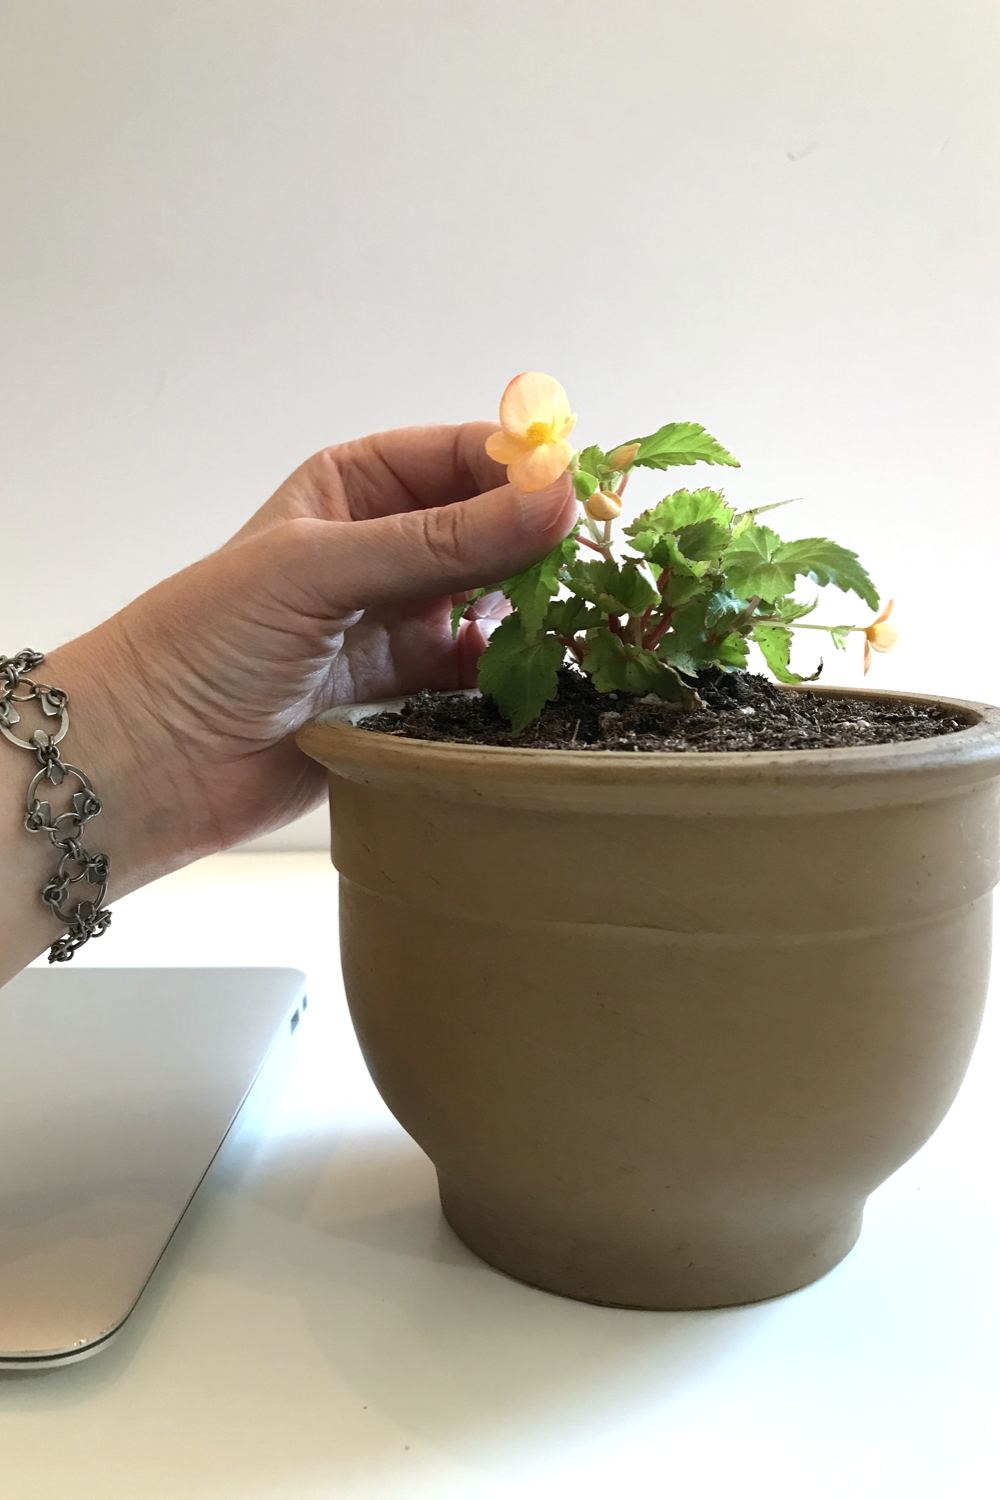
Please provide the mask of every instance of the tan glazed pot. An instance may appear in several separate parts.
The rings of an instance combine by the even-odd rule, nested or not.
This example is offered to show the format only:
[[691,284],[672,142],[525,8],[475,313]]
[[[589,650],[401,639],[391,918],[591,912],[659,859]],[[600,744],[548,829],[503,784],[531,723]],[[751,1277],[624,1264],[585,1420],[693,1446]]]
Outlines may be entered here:
[[999,709],[925,697],[960,711],[971,726],[955,735],[873,748],[725,754],[561,752],[429,743],[360,731],[349,722],[375,709],[337,710],[301,731],[299,745],[329,768],[333,860],[341,875],[343,962],[347,992],[366,1061],[389,1108],[436,1164],[445,1216],[468,1247],[515,1278],[578,1299],[643,1308],[685,1309],[749,1302],[803,1287],[836,1265],[857,1240],[866,1197],[927,1140],[955,1098],[977,1035],[989,971],[991,891],[998,877]]

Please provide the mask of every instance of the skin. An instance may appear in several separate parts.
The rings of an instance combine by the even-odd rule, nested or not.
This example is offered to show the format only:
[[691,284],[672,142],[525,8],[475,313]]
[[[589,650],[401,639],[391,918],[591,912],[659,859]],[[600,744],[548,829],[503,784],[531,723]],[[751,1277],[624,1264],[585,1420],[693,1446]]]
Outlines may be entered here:
[[[524,496],[505,482],[505,471],[483,451],[495,423],[391,431],[323,450],[302,465],[223,548],[154,587],[89,633],[49,653],[35,677],[68,691],[72,723],[61,753],[89,774],[106,810],[85,829],[85,846],[110,854],[110,900],[193,860],[289,822],[318,804],[325,792],[325,773],[294,746],[294,733],[303,723],[334,704],[472,685],[487,632],[477,621],[466,622],[453,642],[448,615],[457,594],[528,567],[560,540],[576,519],[577,507],[566,475],[545,491]],[[23,800],[34,762],[0,739],[0,983],[40,954],[63,930],[38,899],[38,889],[56,867],[49,841],[23,829]],[[497,596],[476,606],[484,622],[498,607]],[[18,728],[29,735],[40,718]]]

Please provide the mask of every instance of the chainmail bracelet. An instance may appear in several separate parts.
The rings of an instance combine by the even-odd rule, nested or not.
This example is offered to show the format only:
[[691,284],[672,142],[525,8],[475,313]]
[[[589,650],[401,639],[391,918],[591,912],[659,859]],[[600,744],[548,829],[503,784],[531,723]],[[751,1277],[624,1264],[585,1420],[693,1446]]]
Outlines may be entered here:
[[[88,777],[78,768],[62,761],[58,747],[69,727],[67,692],[32,680],[28,675],[44,662],[43,654],[25,649],[12,658],[0,655],[0,733],[14,745],[35,754],[39,767],[28,787],[24,825],[29,832],[46,833],[60,856],[57,872],[45,883],[40,895],[45,906],[68,927],[68,932],[50,946],[49,963],[68,961],[89,938],[102,935],[111,922],[111,911],[104,906],[109,876],[109,861],[106,853],[91,854],[81,846],[80,836],[86,823],[101,813],[102,805]],[[15,705],[36,702],[44,715],[60,720],[53,734],[38,729],[26,740],[13,732],[21,717]],[[54,816],[50,802],[36,797],[44,781],[58,787],[69,777],[74,778],[78,788],[72,795],[70,808]],[[69,908],[70,887],[82,881],[97,889],[97,895],[80,898],[74,908]]]

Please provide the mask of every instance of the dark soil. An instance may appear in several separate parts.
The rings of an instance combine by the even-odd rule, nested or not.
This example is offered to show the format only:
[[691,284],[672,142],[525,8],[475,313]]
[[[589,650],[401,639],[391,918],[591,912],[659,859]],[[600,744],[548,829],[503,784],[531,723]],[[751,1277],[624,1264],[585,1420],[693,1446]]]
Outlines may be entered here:
[[967,721],[941,708],[888,699],[874,700],[784,691],[762,676],[741,672],[725,674],[713,668],[699,675],[698,690],[706,708],[688,712],[651,695],[639,698],[623,693],[598,693],[589,678],[564,667],[557,699],[547,705],[539,719],[516,738],[491,699],[425,692],[408,699],[401,712],[377,714],[360,722],[364,729],[412,739],[539,749],[691,752],[793,750],[852,747],[927,738],[953,733],[969,726]]

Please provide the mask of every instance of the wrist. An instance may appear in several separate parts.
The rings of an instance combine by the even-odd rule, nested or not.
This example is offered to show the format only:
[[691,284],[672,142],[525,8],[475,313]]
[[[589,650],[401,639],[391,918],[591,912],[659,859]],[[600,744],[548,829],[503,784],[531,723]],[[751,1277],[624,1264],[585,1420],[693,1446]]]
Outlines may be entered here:
[[90,825],[92,845],[108,855],[110,861],[109,900],[115,899],[218,848],[219,841],[167,719],[159,720],[149,701],[126,640],[115,618],[48,654],[38,675],[68,693],[70,726],[62,748],[64,758],[86,772],[103,804],[103,813]]

